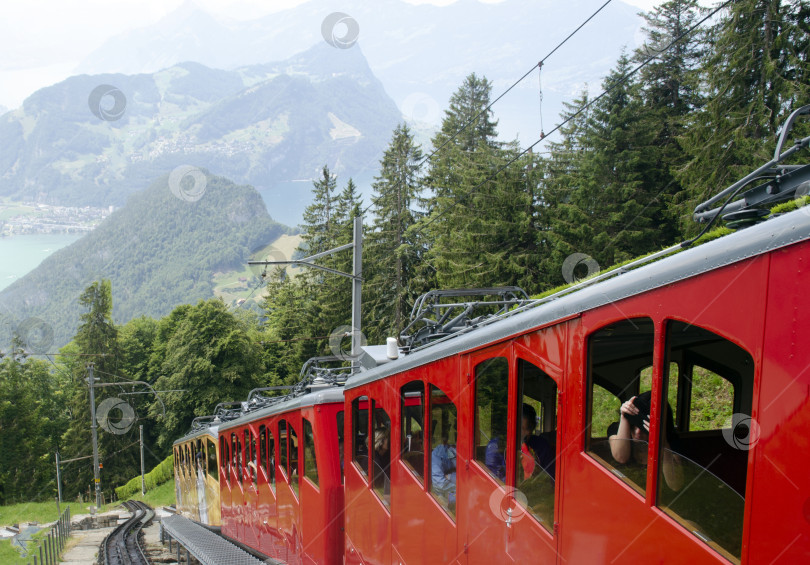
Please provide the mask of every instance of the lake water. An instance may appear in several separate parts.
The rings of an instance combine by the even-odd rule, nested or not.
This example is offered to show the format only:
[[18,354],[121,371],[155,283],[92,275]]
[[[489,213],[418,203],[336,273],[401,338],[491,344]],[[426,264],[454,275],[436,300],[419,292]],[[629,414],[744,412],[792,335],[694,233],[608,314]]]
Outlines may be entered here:
[[83,234],[32,234],[30,235],[18,235],[0,238],[0,291],[35,268],[52,253],[80,239]]

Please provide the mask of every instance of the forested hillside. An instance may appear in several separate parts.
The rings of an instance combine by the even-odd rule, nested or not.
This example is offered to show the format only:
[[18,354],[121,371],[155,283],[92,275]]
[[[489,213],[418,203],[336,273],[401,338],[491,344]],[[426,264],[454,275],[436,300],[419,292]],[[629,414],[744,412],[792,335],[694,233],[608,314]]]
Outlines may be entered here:
[[[132,196],[126,206],[110,215],[97,229],[68,247],[53,254],[32,272],[0,292],[0,302],[5,322],[20,325],[31,319],[38,319],[53,331],[52,344],[57,347],[67,343],[75,332],[81,311],[77,299],[91,282],[104,278],[112,281],[115,304],[112,316],[119,324],[143,315],[158,317],[168,314],[177,304],[190,303],[213,296],[213,276],[215,272],[242,268],[251,253],[271,242],[289,229],[271,220],[260,196],[252,187],[237,185],[226,179],[210,175],[205,176],[203,192],[197,200],[184,200],[171,192],[168,175],[159,178],[147,189]],[[42,341],[45,337],[29,338],[22,336],[30,341]],[[6,334],[2,339],[7,343],[10,336]]]
[[[358,174],[376,160],[390,130],[396,125],[400,113],[370,69],[360,49],[340,50],[321,44],[286,60],[225,71],[187,62],[149,74],[80,75],[33,93],[20,108],[0,117],[0,194],[14,199],[63,205],[120,206],[132,192],[140,190],[155,178],[182,165],[193,165],[264,190],[271,190],[281,182],[314,178],[323,162],[348,174]],[[105,106],[114,95],[115,106]]]
[[[681,241],[699,230],[690,220],[694,205],[770,159],[780,127],[791,110],[810,102],[810,7],[805,1],[739,0],[668,50],[662,49],[703,17],[695,0],[670,0],[647,15],[648,46],[621,57],[603,83],[580,93],[567,108],[561,134],[536,145],[533,151],[497,140],[497,118],[489,107],[494,87],[485,77],[471,73],[456,91],[430,147],[419,147],[407,126],[396,127],[383,157],[371,202],[361,202],[353,182],[323,167],[312,189],[312,202],[305,212],[300,254],[316,253],[351,241],[352,220],[362,214],[365,224],[363,329],[370,343],[401,332],[416,295],[436,287],[520,285],[533,294],[565,282],[562,265],[571,254],[582,253],[600,268]],[[249,189],[212,177],[204,197],[192,204],[172,197],[163,180],[132,200],[131,230],[124,235],[100,228],[88,241],[86,259],[42,264],[40,285],[12,286],[10,296],[32,315],[46,316],[54,308],[70,309],[79,331],[52,364],[24,354],[25,342],[0,363],[0,441],[26,429],[31,442],[19,448],[16,460],[0,459],[1,494],[7,500],[52,496],[54,486],[47,470],[49,452],[58,447],[66,459],[86,453],[89,434],[85,363],[93,358],[99,376],[108,381],[143,380],[161,391],[162,404],[149,394],[132,401],[157,463],[196,416],[210,414],[218,402],[243,399],[254,386],[293,383],[307,357],[329,353],[328,336],[351,322],[349,281],[314,269],[289,278],[280,268],[268,272],[262,313],[229,308],[217,298],[190,304],[210,291],[209,268],[243,262],[251,245],[280,230],[261,214],[257,195]],[[121,485],[137,471],[129,435],[103,435],[104,489]],[[152,272],[153,257],[136,252],[136,242],[159,233],[177,228],[178,239],[155,242],[166,268]],[[68,497],[88,488],[90,465],[76,463],[67,488]],[[343,272],[351,268],[349,250],[319,261]],[[142,318],[134,317],[171,300],[186,304]],[[661,55],[635,73],[631,70],[657,52]],[[113,280],[86,284],[87,273]],[[21,467],[33,469],[29,483],[21,479]],[[802,121],[795,135],[808,135],[810,128]],[[58,296],[57,306],[46,306],[48,293]],[[82,286],[60,287],[73,276]]]

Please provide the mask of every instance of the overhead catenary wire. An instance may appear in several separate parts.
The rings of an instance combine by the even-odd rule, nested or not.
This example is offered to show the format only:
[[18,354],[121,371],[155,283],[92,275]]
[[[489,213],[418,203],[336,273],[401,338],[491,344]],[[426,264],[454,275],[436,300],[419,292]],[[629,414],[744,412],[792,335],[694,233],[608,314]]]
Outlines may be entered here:
[[734,0],[728,0],[717,7],[696,23],[671,41],[664,47],[649,57],[608,88],[604,90],[596,97],[556,125],[549,131],[508,161],[485,179],[473,187],[468,193],[457,199],[441,212],[433,216],[424,224],[416,229],[416,233],[420,233],[426,228],[448,212],[454,206],[461,204],[461,199],[474,194],[476,190],[485,184],[493,180],[504,170],[526,154],[552,134],[559,130],[569,122],[578,116],[616,88],[623,85],[639,71],[684,38],[692,33],[705,22],[734,2]]
[[[484,109],[480,111],[466,122],[446,140],[438,147],[434,149],[425,157],[415,165],[414,169],[419,170],[431,159],[459,135],[488,111],[507,94],[530,75],[536,68],[540,70],[547,59],[548,59],[563,46],[597,15],[613,1],[611,0],[606,0],[601,6],[582,22],[550,51],[536,64],[526,71],[521,77],[516,80],[505,90],[487,105]],[[376,203],[378,199],[372,199],[372,203],[363,210],[363,215],[371,209]],[[541,134],[542,132],[542,112],[541,114]],[[542,89],[541,91],[541,102],[542,100]]]

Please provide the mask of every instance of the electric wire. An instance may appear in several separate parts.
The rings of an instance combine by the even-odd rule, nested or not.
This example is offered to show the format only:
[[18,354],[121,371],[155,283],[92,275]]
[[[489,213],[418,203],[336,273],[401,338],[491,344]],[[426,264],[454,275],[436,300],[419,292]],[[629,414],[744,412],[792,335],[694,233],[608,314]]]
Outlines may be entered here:
[[[606,0],[603,4],[571,32],[540,60],[515,81],[505,90],[493,100],[483,109],[465,123],[454,133],[438,147],[434,149],[425,157],[414,166],[415,171],[420,170],[426,162],[430,160],[459,135],[486,113],[500,100],[533,72],[536,68],[541,69],[546,60],[548,59],[584,27],[588,23],[606,7],[613,1],[611,0]],[[372,199],[372,203],[363,210],[363,215],[371,209],[380,198]],[[541,115],[541,133],[542,131],[542,113]],[[542,100],[542,90],[541,92],[541,102]]]
[[442,211],[432,217],[424,224],[418,227],[414,232],[419,233],[444,215],[455,206],[461,204],[461,200],[474,194],[478,188],[493,180],[504,170],[534,148],[550,135],[561,129],[565,125],[578,116],[616,88],[623,85],[640,70],[665,52],[682,39],[693,32],[705,22],[734,2],[734,0],[727,0],[722,4],[718,6],[699,21],[675,38],[663,48],[659,50],[629,72],[608,88],[604,90],[596,97],[559,123],[547,134],[541,137],[509,160],[492,174],[472,188],[469,192],[458,199]]

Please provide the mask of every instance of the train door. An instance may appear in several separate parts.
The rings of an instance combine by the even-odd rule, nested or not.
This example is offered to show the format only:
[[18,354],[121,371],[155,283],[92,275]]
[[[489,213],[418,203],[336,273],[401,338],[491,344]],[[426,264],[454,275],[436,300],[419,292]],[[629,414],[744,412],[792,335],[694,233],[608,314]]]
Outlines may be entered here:
[[557,562],[560,506],[558,492],[562,474],[561,468],[562,430],[558,423],[564,421],[559,393],[563,388],[566,327],[562,325],[549,328],[517,339],[513,343],[512,366],[516,379],[515,396],[509,407],[515,414],[514,432],[516,436],[514,470],[507,483],[515,488],[514,494],[496,508],[512,519],[507,535],[507,552],[516,563],[553,563]]
[[391,448],[390,444],[391,422],[389,410],[386,410],[385,393],[388,385],[384,384],[379,389],[370,391],[370,396],[356,397],[351,404],[351,463],[346,470],[346,507],[345,511],[348,548],[347,563],[387,564],[391,562],[391,489],[390,474]]
[[243,509],[245,520],[245,527],[244,542],[251,547],[258,548],[260,533],[259,529],[261,523],[258,516],[258,493],[257,489],[258,470],[256,437],[250,425],[244,429],[245,462],[245,483]]
[[459,457],[466,457],[463,474],[459,465],[458,491],[460,530],[468,563],[513,563],[508,553],[510,533],[514,520],[509,500],[514,497],[514,489],[507,484],[508,469],[514,469],[514,440],[510,441],[509,428],[515,424],[509,421],[509,391],[514,387],[510,382],[510,348],[508,344],[490,348],[464,356],[462,364],[462,373],[468,386],[464,405],[469,408],[459,429],[471,431],[460,438]]
[[259,450],[258,457],[259,463],[257,487],[258,491],[257,506],[257,518],[260,532],[258,549],[267,556],[276,557],[278,549],[276,544],[278,523],[277,518],[275,492],[276,488],[275,477],[275,437],[270,422],[261,425],[259,429]]
[[298,425],[289,415],[287,419],[282,419],[279,424],[280,459],[279,463],[280,475],[277,484],[279,531],[284,543],[284,555],[282,559],[289,563],[296,563],[300,561],[299,554],[301,550],[299,494],[299,471],[298,466],[299,456]]

